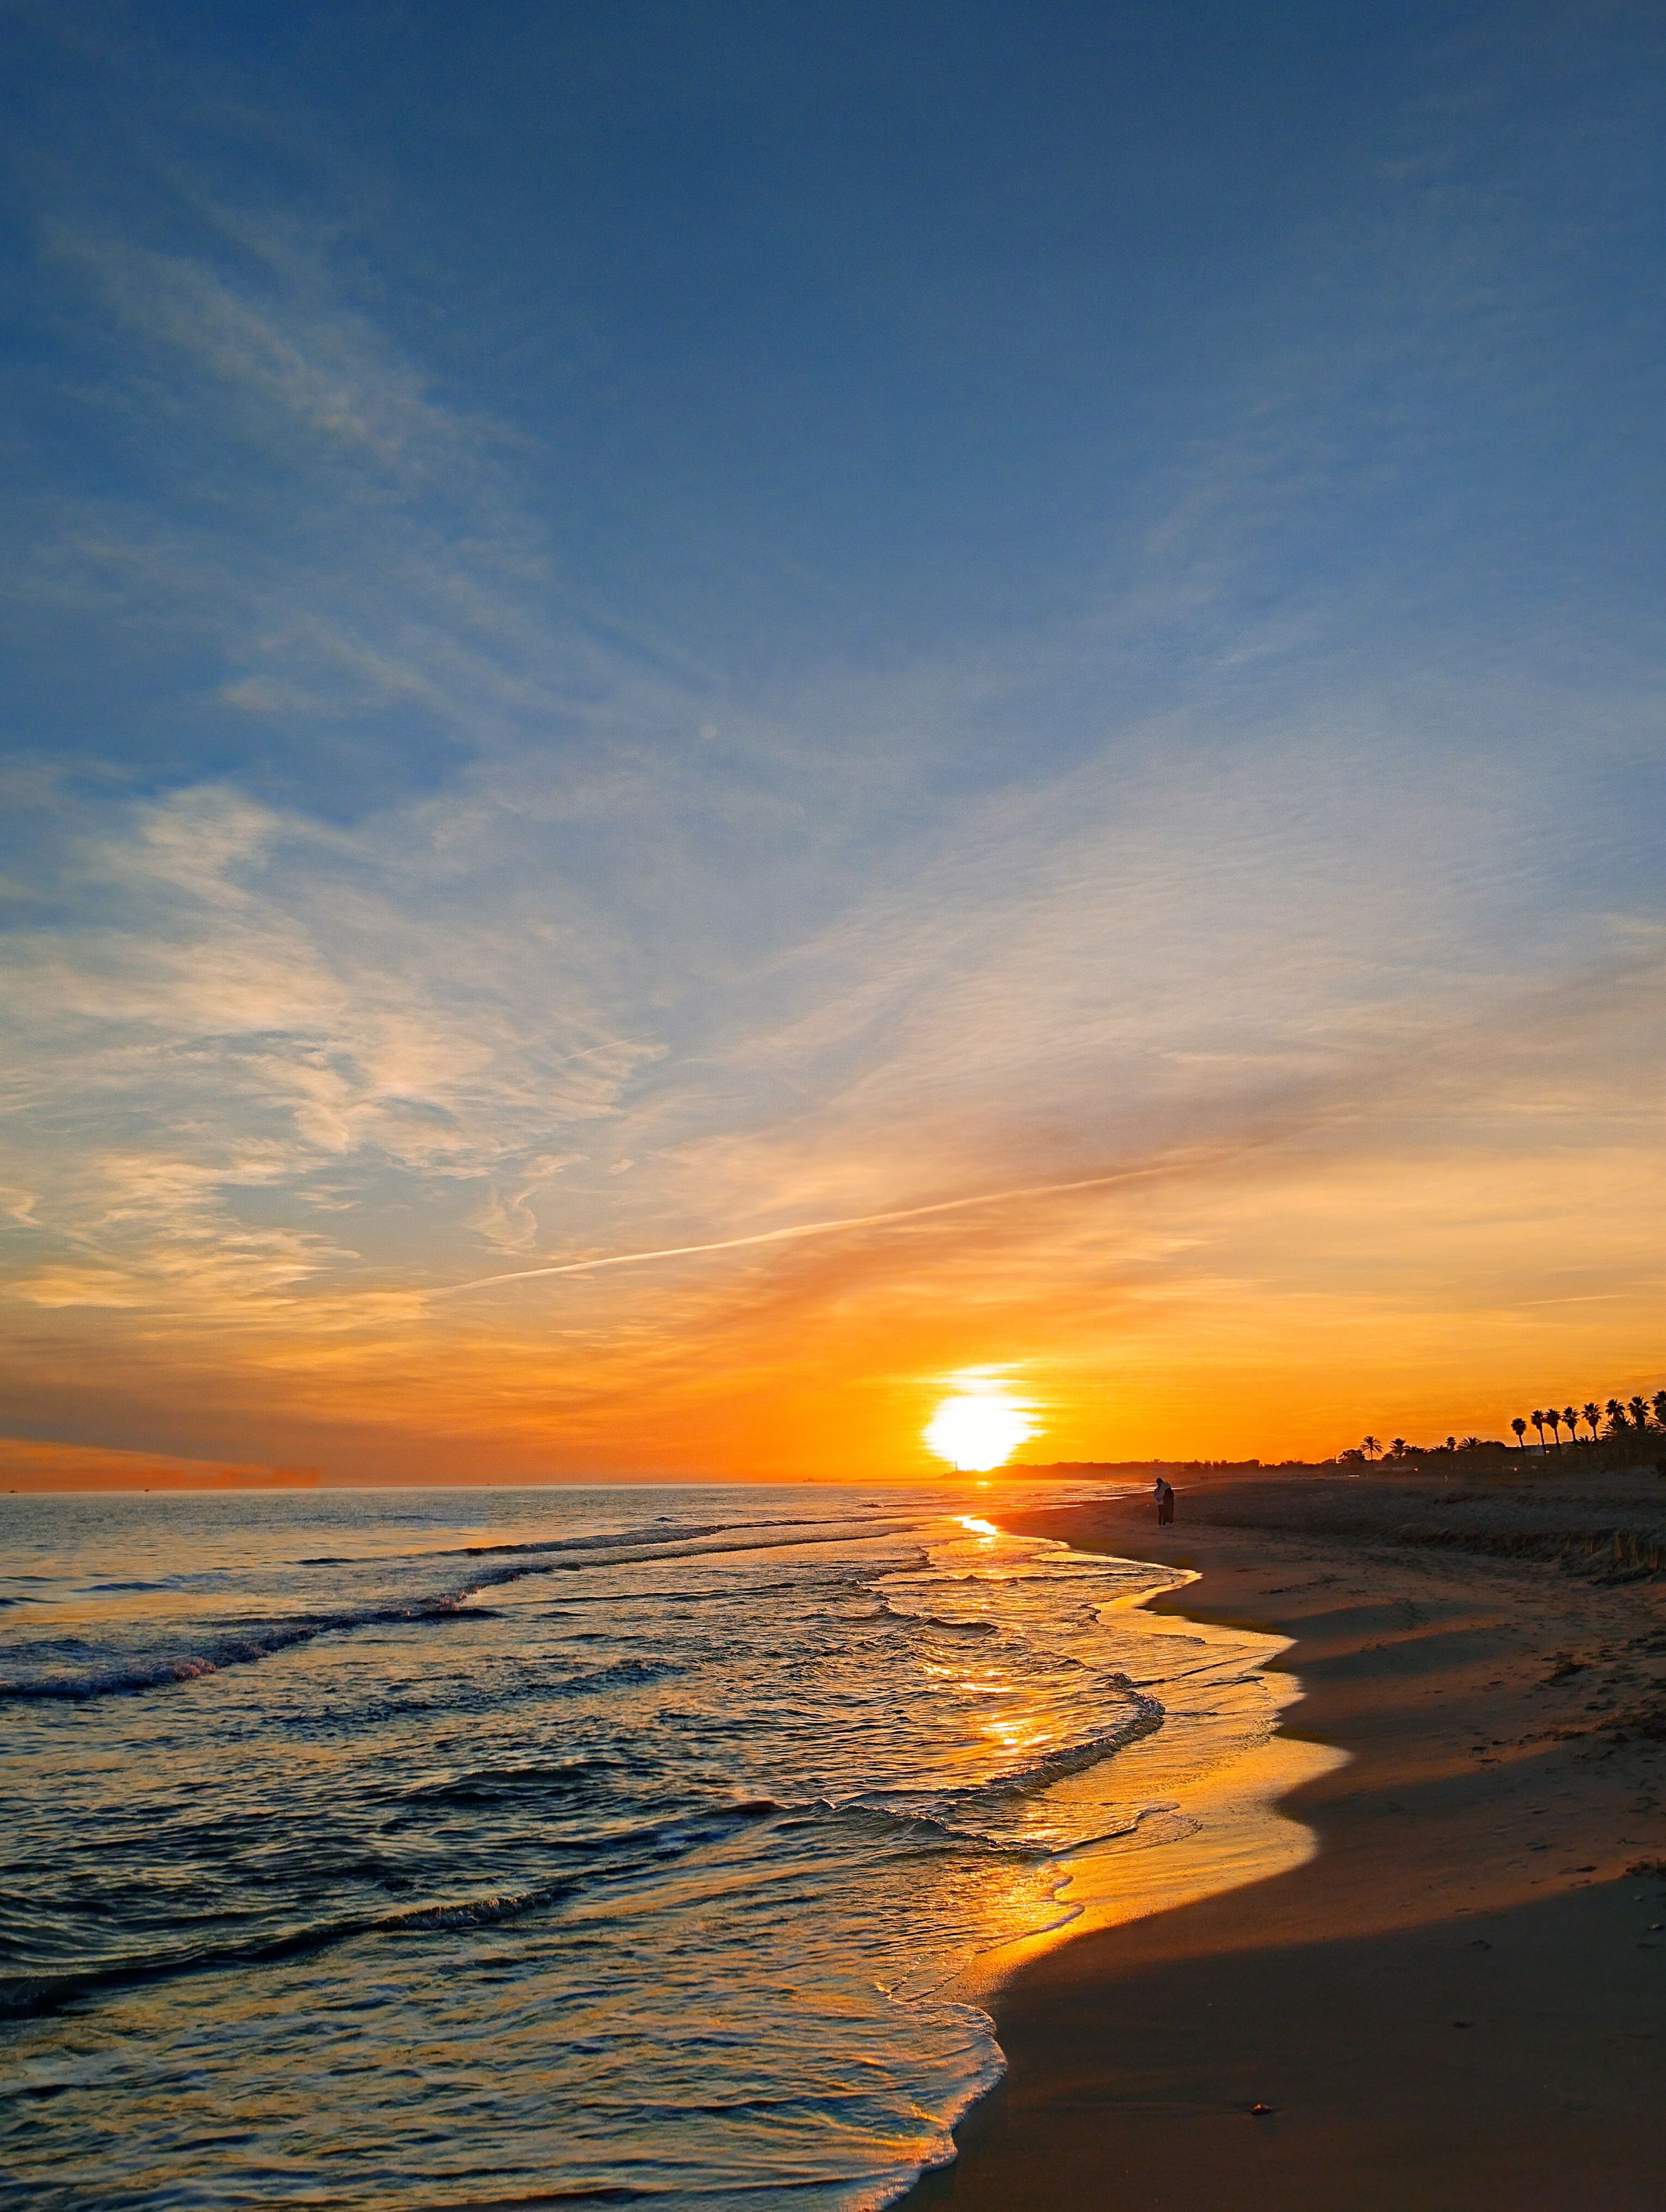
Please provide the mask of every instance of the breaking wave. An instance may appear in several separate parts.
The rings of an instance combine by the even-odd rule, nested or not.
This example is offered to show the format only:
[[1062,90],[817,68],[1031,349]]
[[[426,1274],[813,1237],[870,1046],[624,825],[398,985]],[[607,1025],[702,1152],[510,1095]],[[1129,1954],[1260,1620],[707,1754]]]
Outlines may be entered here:
[[941,1493],[703,1492],[575,1492],[6,1500],[13,1574],[0,1577],[0,1697],[9,1701],[0,2008],[27,2118],[5,2142],[15,2187],[125,2208],[259,2197],[279,2168],[292,2192],[408,2212],[484,2187],[493,2198],[733,2203],[849,2212],[888,2203],[951,2149],[949,2130],[1001,2064],[987,2018],[950,1996],[956,1974],[994,1947],[1068,1920],[1069,1852],[1090,1838],[1134,1835],[1152,1808],[1122,1792],[1118,1754],[1166,1724],[1165,1665],[1179,1676],[1196,1654],[1108,1608],[1152,1580],[1150,1571],[997,1536],[947,1514]]

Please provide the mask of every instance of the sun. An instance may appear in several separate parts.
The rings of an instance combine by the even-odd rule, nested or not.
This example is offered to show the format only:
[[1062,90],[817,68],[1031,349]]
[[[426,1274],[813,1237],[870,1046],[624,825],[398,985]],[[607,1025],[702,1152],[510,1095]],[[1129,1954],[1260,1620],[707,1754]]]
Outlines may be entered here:
[[1012,1397],[1002,1382],[964,1377],[961,1390],[941,1400],[923,1432],[928,1449],[959,1470],[982,1473],[1003,1465],[1018,1445],[1037,1431],[1027,1406]]

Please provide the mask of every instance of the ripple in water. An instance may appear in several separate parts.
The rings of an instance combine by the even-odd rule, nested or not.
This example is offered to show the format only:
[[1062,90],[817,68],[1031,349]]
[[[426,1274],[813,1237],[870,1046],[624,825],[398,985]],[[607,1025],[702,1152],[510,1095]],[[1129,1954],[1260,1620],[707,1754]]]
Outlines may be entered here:
[[853,2209],[886,2203],[949,2151],[948,2129],[1000,2069],[987,2017],[944,1990],[980,1954],[1061,1920],[1072,1847],[1135,1828],[1146,1808],[1117,1799],[1116,1749],[1163,1726],[1179,1692],[1192,1730],[1216,1723],[1224,1751],[1273,1717],[1242,1681],[1212,1706],[1221,1658],[1104,1609],[1162,1574],[996,1534],[942,1492],[708,1489],[3,1499],[9,1572],[1,1585],[0,1675],[8,1740],[0,1967],[9,2073],[23,2083],[4,2135],[6,2191],[61,2206],[479,2205],[524,2198]]

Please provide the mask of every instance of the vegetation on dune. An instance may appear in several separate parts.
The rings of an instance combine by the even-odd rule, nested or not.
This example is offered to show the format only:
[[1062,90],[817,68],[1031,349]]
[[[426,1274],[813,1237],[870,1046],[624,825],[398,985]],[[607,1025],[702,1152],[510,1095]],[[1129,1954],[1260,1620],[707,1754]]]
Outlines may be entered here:
[[[1649,1397],[1609,1398],[1602,1407],[1589,1400],[1581,1407],[1540,1408],[1510,1420],[1514,1445],[1501,1438],[1449,1435],[1443,1443],[1419,1445],[1396,1435],[1385,1447],[1374,1433],[1328,1459],[1265,1462],[1257,1457],[1227,1459],[1156,1459],[1011,1463],[1003,1472],[1010,1475],[1138,1475],[1165,1471],[1207,1480],[1213,1474],[1318,1472],[1340,1466],[1359,1474],[1377,1463],[1406,1472],[1438,1471],[1450,1475],[1498,1472],[1523,1462],[1568,1458],[1568,1447],[1575,1448],[1571,1464],[1591,1474],[1655,1464],[1666,1475],[1666,1388]],[[1539,1448],[1531,1451],[1524,1441],[1529,1425],[1538,1432]]]
[[[1526,1455],[1525,1434],[1529,1425],[1538,1432],[1538,1455],[1563,1455],[1563,1430],[1570,1445],[1588,1450],[1599,1445],[1626,1449],[1642,1438],[1666,1437],[1666,1389],[1648,1398],[1638,1394],[1623,1401],[1610,1396],[1601,1407],[1594,1399],[1577,1408],[1572,1402],[1558,1409],[1554,1403],[1510,1420],[1516,1454]],[[1389,1463],[1424,1462],[1438,1456],[1503,1455],[1512,1449],[1501,1439],[1449,1436],[1443,1444],[1417,1445],[1396,1436],[1385,1449],[1376,1435],[1367,1433],[1358,1445],[1338,1453],[1337,1463],[1361,1468],[1383,1456]],[[1582,1423],[1590,1434],[1579,1435]]]

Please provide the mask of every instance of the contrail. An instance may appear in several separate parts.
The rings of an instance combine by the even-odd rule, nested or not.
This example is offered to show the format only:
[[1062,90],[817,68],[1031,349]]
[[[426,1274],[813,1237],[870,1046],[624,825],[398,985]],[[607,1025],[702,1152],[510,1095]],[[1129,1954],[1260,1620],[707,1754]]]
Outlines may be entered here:
[[1061,1182],[1018,1188],[862,1216],[832,1218],[741,1237],[686,1245],[620,1254],[500,1273],[443,1287],[425,1293],[430,1297],[456,1295],[513,1282],[558,1276],[786,1241],[854,1228],[880,1225],[1029,1197],[1066,1194],[1136,1180],[1159,1171],[1153,1165]]

